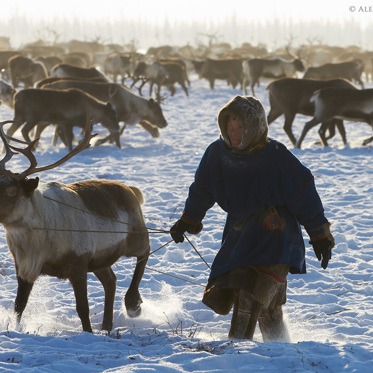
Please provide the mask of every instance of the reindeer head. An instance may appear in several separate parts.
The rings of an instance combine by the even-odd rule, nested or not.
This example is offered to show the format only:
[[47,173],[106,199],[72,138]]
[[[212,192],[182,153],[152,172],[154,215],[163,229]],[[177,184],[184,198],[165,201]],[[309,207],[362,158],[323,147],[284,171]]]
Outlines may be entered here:
[[[16,139],[5,134],[3,128],[5,124],[12,123],[13,121],[0,122],[0,136],[4,144],[6,151],[4,158],[0,162],[0,222],[3,222],[5,217],[11,213],[14,205],[22,196],[28,198],[38,186],[39,177],[28,179],[28,175],[52,169],[64,163],[78,153],[90,146],[90,141],[92,137],[97,136],[91,134],[91,122],[87,120],[85,128],[85,134],[84,138],[79,145],[58,161],[49,165],[41,167],[37,167],[37,162],[32,150],[34,144],[40,139],[36,139],[29,143]],[[5,168],[6,163],[15,155],[19,153],[25,155],[30,162],[30,166],[24,171],[20,173],[15,173]],[[26,148],[21,148],[15,147],[9,144],[8,140],[27,145]]]

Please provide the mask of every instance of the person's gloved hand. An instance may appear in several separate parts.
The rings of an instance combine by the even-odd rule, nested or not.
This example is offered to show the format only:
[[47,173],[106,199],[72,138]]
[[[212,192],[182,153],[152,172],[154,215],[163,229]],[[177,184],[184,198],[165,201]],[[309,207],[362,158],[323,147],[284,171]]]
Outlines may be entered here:
[[187,219],[182,217],[171,227],[170,232],[171,236],[175,242],[176,243],[180,243],[184,241],[184,233],[187,232],[191,234],[197,234],[202,230],[203,226],[201,222],[187,221],[185,220]]
[[316,256],[319,261],[321,260],[321,267],[326,270],[328,263],[331,258],[332,242],[327,238],[322,238],[322,239],[315,241],[310,242],[312,245]]
[[313,247],[316,256],[321,263],[321,268],[326,269],[329,261],[332,255],[331,251],[335,244],[334,238],[330,230],[330,224],[331,223],[327,222],[318,229],[322,231],[316,236],[312,236],[309,242]]

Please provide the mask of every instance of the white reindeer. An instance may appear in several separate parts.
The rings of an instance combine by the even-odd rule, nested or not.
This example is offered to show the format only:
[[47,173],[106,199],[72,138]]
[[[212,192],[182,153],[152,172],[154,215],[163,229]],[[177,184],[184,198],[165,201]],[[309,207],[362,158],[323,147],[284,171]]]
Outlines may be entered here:
[[[300,136],[295,145],[297,148],[301,148],[301,145],[308,131],[317,125],[322,123],[318,131],[321,141],[324,146],[328,146],[327,140],[325,134],[327,127],[326,122],[333,118],[350,121],[367,123],[373,130],[373,89],[357,89],[335,88],[329,88],[319,89],[311,97],[310,102],[315,104],[314,116],[310,121],[306,123]],[[373,135],[362,142],[363,147],[373,141]]]
[[[0,135],[6,148],[6,155],[0,162],[0,222],[5,228],[7,242],[15,263],[18,287],[15,303],[15,313],[19,323],[35,281],[42,274],[70,280],[75,294],[77,311],[84,331],[92,332],[87,294],[87,272],[93,272],[103,285],[105,293],[105,302],[102,329],[110,332],[113,322],[113,309],[117,278],[110,267],[122,256],[138,258],[133,278],[125,297],[125,305],[129,316],[137,316],[141,311],[140,305],[142,301],[138,288],[143,275],[150,248],[148,232],[145,225],[140,204],[144,202],[141,191],[135,187],[129,187],[118,182],[101,180],[85,180],[66,185],[58,182],[51,182],[38,186],[39,178],[28,178],[29,175],[57,167],[89,146],[91,137],[90,124],[87,120],[84,139],[80,144],[60,160],[50,165],[37,168],[37,162],[31,150],[36,139],[24,149],[17,148],[8,144],[7,139],[22,142],[4,134],[3,125],[12,121],[0,122]],[[5,164],[16,154],[12,150],[23,154],[30,160],[30,168],[18,174],[5,169]]]
[[257,58],[253,58],[242,62],[242,66],[243,80],[242,84],[244,96],[248,93],[246,87],[249,83],[252,95],[255,96],[254,87],[257,84],[259,84],[259,78],[262,77],[270,78],[272,79],[284,77],[292,77],[297,71],[301,72],[305,70],[302,60],[299,58],[294,58],[290,61],[286,61],[278,58],[274,59]]

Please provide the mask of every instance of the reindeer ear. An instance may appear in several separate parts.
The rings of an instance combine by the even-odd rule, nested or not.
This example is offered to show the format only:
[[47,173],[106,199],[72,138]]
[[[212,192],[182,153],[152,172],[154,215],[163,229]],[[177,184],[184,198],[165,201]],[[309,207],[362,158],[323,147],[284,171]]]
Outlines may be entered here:
[[25,179],[21,181],[21,185],[23,189],[26,194],[30,194],[38,187],[39,181],[39,177],[35,177],[37,178],[27,179]]

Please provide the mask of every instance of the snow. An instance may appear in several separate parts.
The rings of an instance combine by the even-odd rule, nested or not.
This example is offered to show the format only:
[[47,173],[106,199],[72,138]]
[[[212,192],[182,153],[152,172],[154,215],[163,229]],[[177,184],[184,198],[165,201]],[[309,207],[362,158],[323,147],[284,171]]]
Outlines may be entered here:
[[[114,316],[114,327],[110,335],[100,330],[103,313],[103,290],[100,283],[91,273],[88,277],[89,302],[94,334],[84,333],[75,310],[75,299],[69,282],[47,277],[38,277],[19,326],[12,315],[17,287],[14,264],[7,248],[4,229],[0,228],[0,372],[7,372],[205,372],[341,372],[373,372],[373,237],[373,184],[372,145],[362,147],[361,142],[372,134],[368,124],[346,122],[348,145],[344,147],[338,133],[329,143],[330,147],[322,148],[318,143],[317,128],[312,129],[305,138],[302,149],[293,149],[282,128],[284,119],[280,117],[270,126],[269,135],[285,144],[312,171],[336,240],[333,256],[326,271],[321,268],[304,232],[307,249],[307,275],[288,275],[288,298],[284,311],[291,338],[289,343],[264,343],[257,328],[253,341],[231,340],[227,338],[231,316],[219,316],[202,304],[201,298],[210,270],[198,254],[210,265],[219,247],[225,215],[216,205],[207,214],[202,232],[181,244],[168,243],[171,239],[168,233],[151,233],[151,251],[161,248],[150,256],[147,269],[140,285],[140,291],[143,298],[142,313],[138,318],[129,318],[125,312],[123,297],[129,285],[135,264],[135,258],[122,258],[112,266],[118,279]],[[127,127],[121,139],[121,149],[109,144],[89,148],[58,168],[39,174],[41,182],[56,181],[67,183],[90,178],[115,180],[140,187],[146,197],[143,209],[148,227],[167,231],[180,215],[194,172],[207,145],[218,137],[217,113],[230,99],[241,91],[227,86],[226,82],[217,82],[214,90],[210,89],[208,83],[191,74],[192,81],[188,98],[178,86],[175,96],[167,98],[162,107],[169,126],[160,130],[160,138],[153,138],[139,126]],[[39,166],[52,163],[66,154],[66,150],[60,143],[57,148],[52,146],[52,127],[44,132],[36,155]],[[269,107],[266,83],[262,82],[256,93],[268,113]],[[23,170],[29,165],[19,154],[10,161],[13,170]],[[297,138],[308,118],[298,115],[292,128]],[[12,109],[0,106],[0,121],[13,119]],[[97,126],[93,130],[104,136],[103,127]]]

